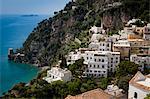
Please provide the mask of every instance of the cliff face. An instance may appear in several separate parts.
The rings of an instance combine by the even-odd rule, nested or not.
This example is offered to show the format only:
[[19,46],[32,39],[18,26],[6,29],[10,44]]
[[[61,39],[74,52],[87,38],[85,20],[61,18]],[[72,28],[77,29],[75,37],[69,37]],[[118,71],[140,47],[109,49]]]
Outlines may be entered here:
[[[38,25],[29,36],[23,45],[23,47],[20,51],[24,53],[25,53],[25,60],[27,63],[38,64],[41,66],[48,65],[50,65],[56,61],[58,60],[59,54],[65,54],[72,49],[67,47],[66,49],[66,45],[70,43],[70,41],[73,41],[75,37],[79,37],[83,31],[87,30],[92,26],[97,23],[101,23],[100,22],[102,18],[103,25],[105,29],[112,30],[118,30],[122,28],[123,27],[123,23],[128,21],[131,18],[140,16],[138,12],[139,11],[132,13],[132,8],[137,5],[132,3],[132,2],[127,3],[127,4],[123,1],[115,3],[117,1],[115,0],[76,0],[76,2],[70,2],[66,5],[64,9],[56,13],[56,11],[54,17],[41,21]],[[144,2],[146,6],[150,3],[146,4],[149,1],[147,0],[138,0]],[[125,8],[129,6],[127,9]]]

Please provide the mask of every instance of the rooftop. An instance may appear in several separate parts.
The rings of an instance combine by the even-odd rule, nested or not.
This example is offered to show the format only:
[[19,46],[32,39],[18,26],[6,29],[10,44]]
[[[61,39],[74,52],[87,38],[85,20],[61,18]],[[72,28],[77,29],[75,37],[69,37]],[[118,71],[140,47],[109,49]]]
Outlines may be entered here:
[[86,53],[87,53],[100,54],[104,55],[111,54],[118,54],[119,56],[120,52],[116,52],[106,51],[86,51]]
[[150,91],[150,75],[149,77],[150,74],[146,76],[145,76],[140,72],[138,71],[135,75],[129,82],[129,84],[130,84],[138,88],[146,91]]
[[102,99],[100,98],[107,99],[112,99],[115,97],[113,96],[108,94],[101,89],[97,88],[99,89],[93,89],[95,90],[88,91],[79,95],[73,96],[70,95],[64,99]]
[[128,39],[129,42],[136,41],[145,41],[142,39]]
[[62,69],[58,67],[52,67],[51,70],[47,71],[49,72],[53,72],[54,74],[56,71],[64,74],[70,72],[67,68],[63,69]]
[[115,46],[119,46],[130,47],[130,42],[129,44],[128,40],[120,40],[116,42],[112,45]]

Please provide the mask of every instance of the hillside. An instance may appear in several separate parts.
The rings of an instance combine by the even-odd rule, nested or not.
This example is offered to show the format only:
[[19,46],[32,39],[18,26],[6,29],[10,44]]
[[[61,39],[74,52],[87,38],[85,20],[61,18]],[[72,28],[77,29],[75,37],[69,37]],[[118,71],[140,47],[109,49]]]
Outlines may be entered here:
[[[64,55],[71,50],[72,50],[79,47],[86,47],[87,45],[89,36],[87,31],[90,27],[94,25],[99,26],[101,25],[101,20],[102,20],[104,28],[109,31],[113,30],[116,31],[122,28],[124,23],[128,21],[129,19],[134,18],[141,18],[142,20],[149,21],[150,16],[149,11],[149,4],[148,0],[96,0],[76,0],[76,2],[69,2],[64,8],[64,9],[58,12],[54,12],[54,16],[44,20],[39,23],[38,25],[32,32],[24,43],[22,48],[17,51],[25,53],[26,58],[25,59],[25,63],[37,64],[40,66],[51,65],[55,63],[58,59],[60,55]],[[73,39],[78,38],[82,41],[81,45],[77,44]]]

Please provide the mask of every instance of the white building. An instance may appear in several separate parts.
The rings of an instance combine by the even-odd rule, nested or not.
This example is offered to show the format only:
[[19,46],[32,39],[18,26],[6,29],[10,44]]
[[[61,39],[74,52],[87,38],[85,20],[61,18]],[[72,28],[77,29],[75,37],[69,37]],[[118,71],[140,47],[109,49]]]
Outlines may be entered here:
[[102,41],[98,42],[92,42],[89,44],[89,48],[92,48],[90,49],[94,48],[99,51],[111,51],[111,49],[112,43],[109,41]]
[[79,59],[83,58],[84,54],[85,56],[85,51],[95,51],[97,49],[93,48],[92,49],[90,48],[80,48],[76,50],[71,52],[65,57],[67,57],[66,61],[67,59],[67,65],[69,65],[75,63],[75,61],[79,60]]
[[84,59],[84,64],[87,64],[87,68],[88,67],[86,71],[84,72],[84,76],[90,76],[103,77],[107,77],[109,71],[110,72],[114,72],[115,70],[116,64],[117,66],[120,62],[120,52],[103,51],[102,51],[85,51],[85,53],[83,57]]
[[144,22],[140,20],[142,19],[131,19],[133,20],[129,20],[127,23],[128,26],[133,24],[137,21],[141,21],[142,23]]
[[92,28],[88,31],[90,32],[103,34],[106,32],[102,27],[98,27],[95,26],[91,27]]
[[139,55],[141,54],[137,55],[135,54],[130,56],[130,61],[140,65],[142,68],[141,68],[143,71],[144,67],[146,67],[150,68],[149,65],[150,67],[150,56],[146,55]]
[[120,88],[116,85],[109,85],[106,87],[108,88],[103,91],[111,95],[118,97],[118,99],[127,99],[122,97],[126,97],[125,96],[123,93],[123,89],[118,89]]
[[144,29],[143,39],[148,40],[150,40],[150,23],[148,25],[147,23],[147,27],[146,25]]
[[141,72],[137,72],[133,78],[129,81],[129,86],[128,95],[128,99],[144,99],[148,93],[149,95],[150,93],[150,74],[146,76],[144,76]]
[[76,61],[82,58],[82,55],[80,51],[76,51],[74,52],[70,52],[68,56],[67,57],[67,65],[75,63],[75,61]]
[[52,67],[50,71],[49,69],[47,72],[47,77],[44,77],[43,80],[45,80],[49,83],[51,83],[51,82],[60,80],[66,82],[71,80],[72,79],[72,75],[71,71],[70,71],[66,69],[62,69],[58,67]]

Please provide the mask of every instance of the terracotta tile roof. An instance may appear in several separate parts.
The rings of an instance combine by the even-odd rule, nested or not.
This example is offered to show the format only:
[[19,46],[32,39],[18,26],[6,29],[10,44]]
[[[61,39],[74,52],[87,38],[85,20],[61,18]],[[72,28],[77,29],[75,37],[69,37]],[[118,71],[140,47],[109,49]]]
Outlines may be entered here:
[[111,95],[108,94],[101,89],[97,88],[99,89],[96,89],[83,93],[79,95],[74,96],[70,96],[70,95],[64,99],[115,99],[115,97]]
[[136,82],[140,81],[144,81],[146,78],[150,78],[150,74],[146,76],[145,76],[140,72],[138,71],[135,75],[129,82],[129,84],[130,84],[138,88],[146,91],[150,91],[150,86],[145,86],[139,83]]

